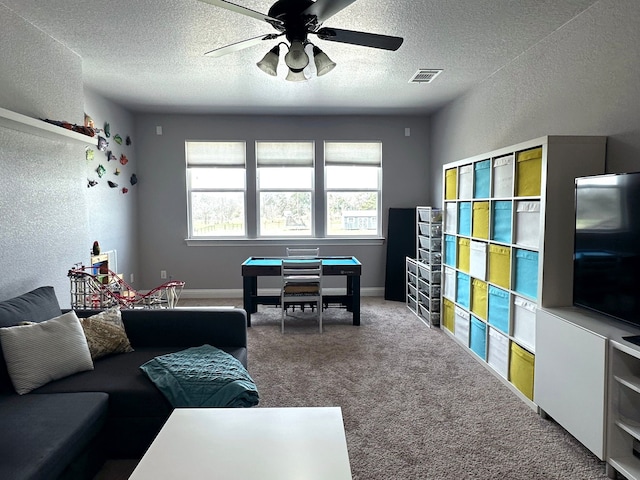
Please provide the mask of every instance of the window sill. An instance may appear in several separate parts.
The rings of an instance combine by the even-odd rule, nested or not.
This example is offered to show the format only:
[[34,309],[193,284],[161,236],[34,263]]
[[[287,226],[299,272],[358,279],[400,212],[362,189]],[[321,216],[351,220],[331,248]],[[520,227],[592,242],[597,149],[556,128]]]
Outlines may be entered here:
[[194,246],[198,247],[205,246],[298,246],[343,245],[382,245],[385,241],[385,237],[333,237],[331,238],[270,238],[266,239],[248,238],[236,238],[238,239],[227,238],[213,239],[215,238],[197,239],[189,238],[185,239],[186,246]]

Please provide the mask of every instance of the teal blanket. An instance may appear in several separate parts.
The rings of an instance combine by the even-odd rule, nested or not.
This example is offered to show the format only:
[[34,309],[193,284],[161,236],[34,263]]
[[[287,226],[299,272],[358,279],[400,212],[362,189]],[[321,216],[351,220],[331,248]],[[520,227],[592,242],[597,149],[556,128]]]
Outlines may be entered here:
[[259,396],[256,385],[240,361],[231,355],[215,347],[208,345],[203,345],[178,352],[156,357],[139,367],[161,391],[174,407],[251,407],[258,404]]

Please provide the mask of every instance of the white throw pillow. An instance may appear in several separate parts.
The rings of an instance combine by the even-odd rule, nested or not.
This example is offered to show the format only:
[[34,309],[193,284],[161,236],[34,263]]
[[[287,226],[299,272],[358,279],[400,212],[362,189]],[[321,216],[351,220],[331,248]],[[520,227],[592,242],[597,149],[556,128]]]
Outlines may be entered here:
[[75,312],[71,311],[58,317],[45,321],[31,324],[0,328],[0,338],[8,372],[17,393],[21,395],[26,393],[51,381],[62,378],[77,372],[93,369],[93,364],[83,329]]

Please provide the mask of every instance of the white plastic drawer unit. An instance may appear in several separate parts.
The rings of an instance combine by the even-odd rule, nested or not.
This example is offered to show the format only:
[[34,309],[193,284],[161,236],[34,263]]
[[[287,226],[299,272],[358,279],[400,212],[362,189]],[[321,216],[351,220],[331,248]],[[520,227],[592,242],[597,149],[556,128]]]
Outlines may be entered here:
[[417,263],[418,268],[418,272],[419,277],[430,283],[435,283],[439,284],[441,280],[441,276],[440,265],[435,266],[420,262]]

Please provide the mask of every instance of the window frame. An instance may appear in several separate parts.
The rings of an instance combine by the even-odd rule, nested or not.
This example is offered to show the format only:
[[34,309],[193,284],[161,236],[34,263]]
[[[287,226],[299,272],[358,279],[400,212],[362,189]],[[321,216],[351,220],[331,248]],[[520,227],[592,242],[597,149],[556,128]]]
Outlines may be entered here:
[[[226,241],[231,245],[243,242],[261,244],[279,244],[294,241],[301,244],[321,243],[336,244],[383,241],[382,228],[382,194],[383,190],[382,141],[374,140],[344,140],[340,141],[318,140],[298,140],[284,141],[263,140],[251,142],[244,140],[225,141],[221,140],[209,140],[203,141],[185,140],[185,158],[187,209],[187,236],[186,241],[188,245],[222,244]],[[228,168],[214,162],[199,162],[195,165],[189,162],[188,144],[192,141],[211,144],[222,143],[241,144],[245,163],[241,166],[244,172],[244,187],[240,188],[192,187],[189,168]],[[311,163],[311,188],[265,187],[260,187],[260,168],[288,167],[273,161],[268,165],[263,164],[258,157],[259,143],[283,144],[288,143],[302,143],[309,144],[313,153]],[[244,233],[236,235],[194,235],[192,195],[198,192],[242,192],[244,200]],[[378,161],[374,162],[377,167],[377,188],[341,186],[327,189],[328,167],[338,165],[329,161],[327,166],[327,144],[333,143],[358,145],[367,144],[376,144],[379,150]],[[309,234],[276,235],[265,235],[261,233],[261,193],[309,192],[311,197],[310,214],[311,222]],[[375,192],[377,196],[377,215],[376,228],[369,236],[361,231],[354,235],[329,233],[330,215],[328,205],[330,193]],[[341,165],[367,166],[367,162],[347,162]],[[255,205],[252,212],[251,204]]]
[[[256,239],[317,238],[316,222],[316,190],[315,173],[316,169],[315,152],[315,142],[308,140],[282,141],[268,141],[263,140],[255,142],[256,172],[256,185],[255,189],[256,201]],[[272,235],[262,234],[262,216],[261,193],[298,193],[300,192],[309,193],[310,197],[310,219],[309,234],[295,235]],[[310,187],[291,188],[293,187],[261,187],[260,176],[261,169],[271,169],[274,168],[310,168]],[[285,144],[291,145],[296,144],[306,145],[309,150],[309,156],[292,158],[280,158],[278,159],[261,157],[260,145],[283,145]]]
[[[382,141],[375,141],[325,141],[323,145],[323,151],[325,159],[323,168],[324,180],[324,186],[323,190],[324,200],[324,220],[325,230],[324,234],[325,238],[378,238],[382,236],[382,182],[383,178],[382,161]],[[358,193],[360,192],[375,192],[377,196],[376,214],[377,213],[376,229],[375,233],[368,235],[361,233],[357,235],[339,234],[331,234],[330,230],[329,193]],[[341,166],[357,168],[360,167],[377,167],[377,188],[362,187],[358,188],[336,187],[332,187],[328,186],[328,168]],[[365,144],[378,146],[377,158],[363,159],[359,161],[349,161],[342,158],[328,159],[327,150],[327,144],[348,144],[356,146]]]
[[[187,239],[194,240],[242,239],[247,238],[248,232],[247,185],[247,156],[246,141],[207,141],[185,140],[185,163],[186,183],[187,205]],[[193,207],[193,193],[242,193],[243,201],[243,233],[236,235],[195,235],[194,230]],[[193,187],[191,178],[190,169],[225,169],[228,168],[236,168],[244,171],[242,188],[236,187],[231,188],[211,187]],[[190,145],[205,144],[231,144],[242,148],[243,156],[242,168],[240,162],[220,159],[202,160],[194,161],[189,151]]]

